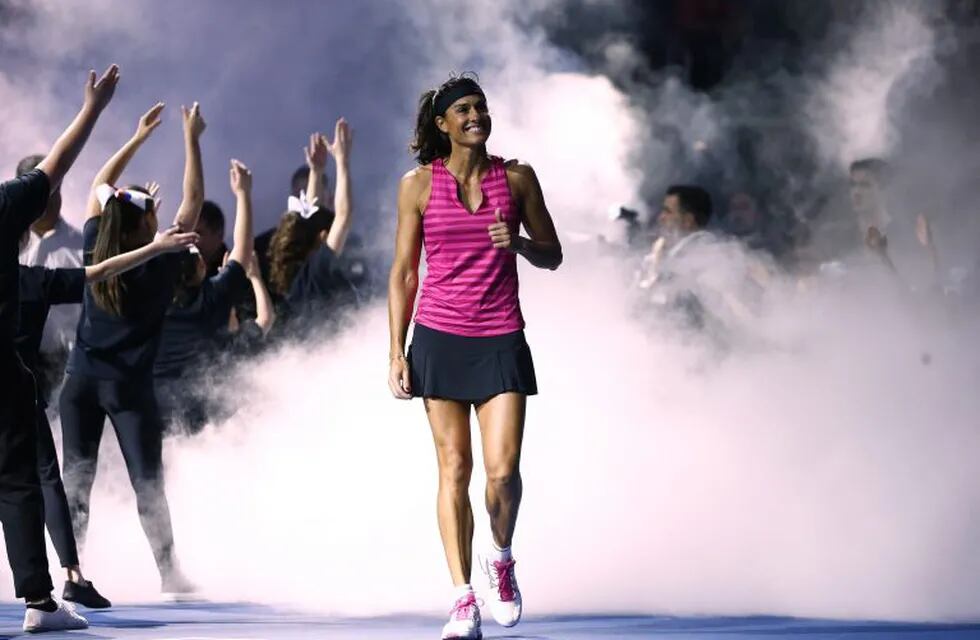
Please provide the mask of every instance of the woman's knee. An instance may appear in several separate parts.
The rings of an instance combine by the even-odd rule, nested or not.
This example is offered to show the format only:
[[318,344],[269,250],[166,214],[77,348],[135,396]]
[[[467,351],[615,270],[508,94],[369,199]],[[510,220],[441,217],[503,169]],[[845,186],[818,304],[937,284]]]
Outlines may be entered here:
[[456,449],[447,449],[445,448],[440,451],[439,457],[440,477],[441,482],[451,486],[464,487],[468,486],[472,471],[473,464],[471,455],[469,452]]
[[499,486],[509,486],[516,482],[520,481],[520,473],[517,458],[516,456],[494,461],[488,461],[485,465],[487,480],[488,484]]

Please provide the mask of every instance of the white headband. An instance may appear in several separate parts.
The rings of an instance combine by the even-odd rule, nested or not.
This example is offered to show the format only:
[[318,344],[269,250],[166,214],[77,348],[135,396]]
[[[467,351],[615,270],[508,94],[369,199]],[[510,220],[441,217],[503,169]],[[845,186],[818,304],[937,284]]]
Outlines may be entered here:
[[287,203],[287,210],[292,213],[296,213],[304,219],[309,219],[318,210],[317,202],[317,198],[308,199],[305,190],[301,190],[299,197],[289,196]]
[[110,198],[115,197],[119,200],[125,202],[129,202],[135,205],[145,212],[149,212],[149,203],[155,201],[152,197],[144,193],[134,190],[118,189],[108,184],[103,183],[97,186],[95,190],[101,209],[104,210],[106,205]]

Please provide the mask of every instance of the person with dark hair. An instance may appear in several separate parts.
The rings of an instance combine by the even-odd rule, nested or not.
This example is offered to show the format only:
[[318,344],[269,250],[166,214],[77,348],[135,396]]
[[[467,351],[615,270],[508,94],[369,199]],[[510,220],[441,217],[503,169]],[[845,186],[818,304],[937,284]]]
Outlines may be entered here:
[[[161,576],[162,592],[178,595],[195,590],[179,569],[164,485],[162,458],[163,427],[153,390],[152,369],[165,313],[173,298],[180,254],[164,254],[132,271],[86,287],[75,347],[70,354],[67,375],[60,401],[63,438],[64,478],[77,543],[83,546],[88,523],[90,496],[96,470],[99,445],[107,415],[115,431],[135,493],[140,520],[151,547]],[[144,191],[113,187],[137,151],[161,123],[162,102],[141,117],[135,135],[107,161],[94,180],[88,206],[88,218],[83,229],[86,263],[95,264],[150,243],[158,229],[157,202]],[[183,196],[174,225],[179,230],[194,230],[202,206],[204,189],[199,139],[206,126],[196,102],[190,109],[182,107],[185,157]]]
[[64,177],[79,155],[102,112],[112,98],[119,76],[118,67],[112,64],[98,80],[94,71],[90,71],[85,84],[83,106],[66,130],[59,136],[49,153],[32,171],[0,185],[0,377],[4,382],[4,390],[0,397],[0,519],[17,598],[23,598],[27,605],[23,628],[30,632],[87,628],[87,621],[68,607],[51,599],[53,585],[49,573],[44,535],[44,502],[38,473],[36,389],[32,375],[21,360],[14,342],[19,322],[20,290],[18,257],[20,240],[37,218],[44,213],[50,195],[58,190]]
[[712,200],[707,191],[701,187],[689,185],[672,185],[667,189],[660,217],[660,224],[673,231],[684,231],[691,232],[703,229],[707,227],[713,213]]
[[892,175],[890,164],[879,158],[867,158],[853,162],[849,168],[849,197],[858,232],[854,237],[857,242],[863,244],[873,257],[905,288],[918,289],[938,286],[941,279],[939,253],[935,244],[930,219],[924,214],[918,214],[914,224],[908,219],[894,217],[888,207],[887,188]]
[[668,278],[673,268],[671,263],[680,261],[684,253],[711,239],[712,235],[706,228],[710,222],[713,210],[710,194],[702,187],[690,185],[672,185],[666,190],[661,210],[657,218],[657,233],[650,251],[643,259],[638,286],[642,289],[649,289]]
[[[348,165],[352,139],[351,131],[345,119],[341,118],[336,122],[333,143],[320,133],[312,134],[305,152],[308,169],[307,190],[289,198],[287,212],[282,218],[269,246],[269,282],[272,295],[284,303],[291,319],[312,318],[319,311],[337,302],[338,296],[350,293],[351,287],[338,261],[348,237],[352,220],[352,198]],[[336,161],[337,183],[333,199],[335,209],[331,211],[319,204],[324,197],[322,177],[329,154]]]
[[[524,324],[518,297],[517,255],[539,268],[555,269],[562,263],[562,249],[536,175],[528,164],[489,155],[485,146],[492,127],[486,96],[475,79],[463,74],[421,95],[412,149],[419,166],[403,176],[399,186],[396,247],[389,283],[390,356],[388,387],[396,398],[422,397],[436,446],[439,469],[438,521],[456,595],[449,621],[443,629],[442,638],[482,638],[480,612],[471,585],[473,517],[468,492],[472,463],[470,412],[474,406],[480,426],[487,477],[486,502],[491,521],[493,544],[483,565],[491,586],[487,601],[497,622],[510,628],[520,620],[522,608],[511,547],[523,486],[519,469],[527,396],[538,393],[532,358],[523,332]],[[418,289],[420,256],[424,244],[427,271],[419,300],[411,346],[405,354],[406,338]],[[529,237],[518,235],[522,223]]]
[[[82,239],[80,231],[66,222],[61,215],[62,200],[60,188],[50,196],[44,213],[32,224],[21,245],[19,260],[21,265],[55,268],[77,268],[82,266]],[[68,352],[73,341],[81,306],[64,304],[52,310],[44,327],[38,366],[34,371],[40,400],[46,404],[53,390],[61,381]],[[24,158],[17,165],[17,176],[25,175],[36,167],[45,156],[32,155]]]
[[[173,301],[164,318],[159,348],[153,366],[154,383],[157,400],[166,424],[183,424],[189,433],[196,433],[206,424],[209,413],[203,374],[208,364],[213,361],[219,341],[228,330],[229,317],[233,305],[246,291],[250,280],[247,269],[253,254],[251,189],[252,177],[247,167],[237,160],[231,160],[230,183],[237,202],[233,247],[224,266],[216,276],[207,277],[202,254],[195,252],[185,252],[182,257]],[[250,321],[239,326],[238,332],[263,337],[276,317],[260,314],[258,321]],[[268,299],[258,292],[258,300]]]
[[886,198],[884,191],[888,169],[888,164],[883,160],[876,158],[869,158],[853,162],[850,166],[849,173],[849,192],[851,207],[861,231],[862,241],[872,227],[883,233],[892,224],[892,217],[888,214]]
[[221,267],[228,250],[224,242],[225,226],[225,216],[219,205],[209,200],[205,200],[198,221],[196,231],[200,238],[197,247],[206,267],[206,277],[212,277],[217,274]]
[[[195,233],[178,233],[176,228],[171,228],[147,245],[108,259],[98,264],[81,268],[56,268],[19,266],[20,307],[18,332],[15,341],[19,355],[27,368],[37,378],[43,328],[52,305],[81,304],[86,283],[101,281],[132,269],[161,254],[185,249],[198,239]],[[38,402],[37,417],[38,441],[37,445],[38,467],[44,503],[45,523],[67,576],[62,598],[91,608],[107,608],[111,605],[82,574],[66,495],[60,473],[57,455],[44,402]]]

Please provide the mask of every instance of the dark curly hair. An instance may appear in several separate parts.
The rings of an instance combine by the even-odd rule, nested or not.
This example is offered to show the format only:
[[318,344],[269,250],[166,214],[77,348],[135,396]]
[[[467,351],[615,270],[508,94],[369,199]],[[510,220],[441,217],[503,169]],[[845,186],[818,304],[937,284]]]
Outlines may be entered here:
[[320,208],[308,219],[304,219],[296,213],[288,212],[284,214],[270,241],[267,255],[269,259],[269,278],[272,292],[280,296],[286,296],[297,273],[320,240],[320,233],[330,228],[335,214],[326,208]]
[[447,135],[439,130],[434,119],[443,113],[435,113],[435,103],[437,95],[453,89],[457,86],[466,83],[474,83],[478,85],[478,76],[472,72],[465,72],[461,74],[452,74],[449,79],[437,88],[426,91],[420,96],[414,137],[408,148],[415,154],[416,161],[421,165],[429,164],[437,158],[444,158],[449,156],[451,149],[450,141]]

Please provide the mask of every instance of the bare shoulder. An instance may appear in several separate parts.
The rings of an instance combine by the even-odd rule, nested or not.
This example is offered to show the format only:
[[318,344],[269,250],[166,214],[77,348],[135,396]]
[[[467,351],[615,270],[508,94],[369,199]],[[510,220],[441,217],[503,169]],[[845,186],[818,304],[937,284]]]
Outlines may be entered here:
[[431,185],[432,175],[432,170],[431,165],[423,165],[414,168],[405,173],[401,178],[400,183],[401,188],[420,192]]
[[505,161],[504,165],[506,172],[508,182],[512,189],[527,193],[530,188],[537,184],[537,178],[533,169],[529,163],[518,159],[511,159]]
[[400,180],[399,187],[399,197],[401,202],[403,197],[414,203],[419,212],[423,212],[426,206],[431,192],[432,176],[432,170],[431,165],[423,165],[414,168],[404,174]]
[[535,176],[534,171],[530,164],[522,160],[516,159],[509,159],[504,162],[505,168],[509,176],[522,177],[526,178]]

